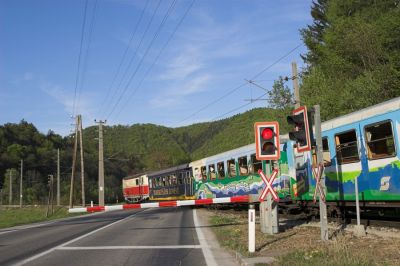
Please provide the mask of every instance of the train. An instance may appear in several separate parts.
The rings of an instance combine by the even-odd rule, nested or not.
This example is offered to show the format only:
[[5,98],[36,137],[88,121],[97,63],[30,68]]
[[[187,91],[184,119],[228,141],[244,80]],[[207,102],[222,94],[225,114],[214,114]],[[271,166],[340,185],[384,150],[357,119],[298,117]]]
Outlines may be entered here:
[[[397,213],[400,206],[400,97],[342,116],[323,122],[322,129],[323,156],[325,171],[326,200],[330,213],[337,212],[347,206],[354,206],[355,198],[355,181],[357,177],[361,206],[380,209],[387,207],[396,208]],[[280,149],[281,155],[279,161],[258,161],[255,155],[255,143],[251,144],[215,155],[167,169],[143,174],[139,176],[148,180],[149,192],[146,199],[155,200],[198,199],[228,197],[253,194],[259,194],[264,185],[258,173],[258,169],[278,169],[279,173],[273,185],[279,196],[281,203],[294,203],[298,206],[312,206],[316,181],[311,171],[316,165],[316,157],[315,150],[301,153],[297,153],[294,142],[286,135],[280,135]],[[123,184],[124,196],[128,202],[133,198],[129,191],[141,191],[139,190],[128,190],[129,186],[126,180],[138,177],[126,177]]]

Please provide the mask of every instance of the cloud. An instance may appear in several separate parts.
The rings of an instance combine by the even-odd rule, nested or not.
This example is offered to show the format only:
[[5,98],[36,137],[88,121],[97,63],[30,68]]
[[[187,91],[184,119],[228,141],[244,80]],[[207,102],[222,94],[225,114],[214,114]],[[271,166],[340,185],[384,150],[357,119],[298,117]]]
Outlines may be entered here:
[[[59,103],[63,105],[64,111],[70,115],[74,115],[74,98],[73,94],[68,92],[65,88],[59,85],[46,81],[42,81],[39,86],[41,90],[53,98]],[[80,101],[76,100],[75,110],[76,114],[80,114],[85,117],[85,120],[93,121],[95,117],[93,114],[95,109],[94,103],[89,99],[93,98],[87,95],[82,94],[79,100]]]

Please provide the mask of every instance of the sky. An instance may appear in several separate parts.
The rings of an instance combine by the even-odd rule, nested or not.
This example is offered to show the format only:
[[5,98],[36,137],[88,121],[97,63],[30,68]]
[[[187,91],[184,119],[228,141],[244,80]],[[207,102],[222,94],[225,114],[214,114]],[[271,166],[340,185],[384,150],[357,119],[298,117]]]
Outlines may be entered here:
[[[34,124],[43,134],[51,130],[65,136],[73,131],[74,116],[82,114],[83,127],[93,126],[96,120],[107,120],[107,125],[149,123],[173,127],[178,127],[200,122],[217,120],[258,107],[265,107],[268,103],[264,100],[251,102],[247,99],[266,99],[264,90],[245,81],[250,80],[268,90],[280,76],[291,76],[291,62],[297,62],[299,70],[305,65],[300,56],[306,52],[299,30],[312,23],[310,12],[311,0],[285,0],[278,1],[254,0],[98,0],[1,0],[0,8],[0,124],[17,123],[23,119]],[[292,89],[292,81],[285,83]]]

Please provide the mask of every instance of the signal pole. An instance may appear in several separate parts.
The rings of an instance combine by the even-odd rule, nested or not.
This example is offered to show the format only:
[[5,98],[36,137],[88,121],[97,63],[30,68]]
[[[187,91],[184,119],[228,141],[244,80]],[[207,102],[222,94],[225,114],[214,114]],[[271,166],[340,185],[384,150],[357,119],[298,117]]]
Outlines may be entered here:
[[105,205],[104,200],[104,163],[103,144],[103,126],[106,122],[106,120],[104,121],[101,120],[97,122],[96,119],[95,121],[99,126],[99,169],[98,173],[99,185],[99,206],[103,206]]
[[60,151],[61,150],[57,149],[57,206],[60,206]]
[[20,177],[20,208],[22,208],[23,194],[22,190],[23,188],[22,184],[23,178],[23,160],[21,160],[21,168],[20,172],[21,170]]
[[[317,161],[317,165],[323,162],[323,155],[322,134],[320,114],[320,106],[315,104],[314,108],[315,114],[314,119],[315,117],[315,137],[317,146],[316,149]],[[319,198],[320,217],[321,233],[321,240],[325,241],[329,240],[328,230],[327,213],[327,209],[325,201]],[[320,183],[322,187],[322,191],[326,196],[325,181],[325,176],[323,170],[320,177]]]
[[296,62],[292,62],[292,75],[294,92],[295,102],[295,109],[299,108],[300,106],[300,98],[299,83],[298,79],[297,64]]

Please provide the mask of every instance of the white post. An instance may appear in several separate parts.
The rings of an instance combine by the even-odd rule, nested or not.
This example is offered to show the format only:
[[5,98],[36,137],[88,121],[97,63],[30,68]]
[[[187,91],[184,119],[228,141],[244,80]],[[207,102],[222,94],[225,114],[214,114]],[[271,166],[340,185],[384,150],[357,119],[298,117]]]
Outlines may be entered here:
[[250,206],[248,214],[248,220],[249,226],[248,231],[249,243],[248,250],[250,253],[254,253],[255,251],[255,212],[254,205],[250,205]]

